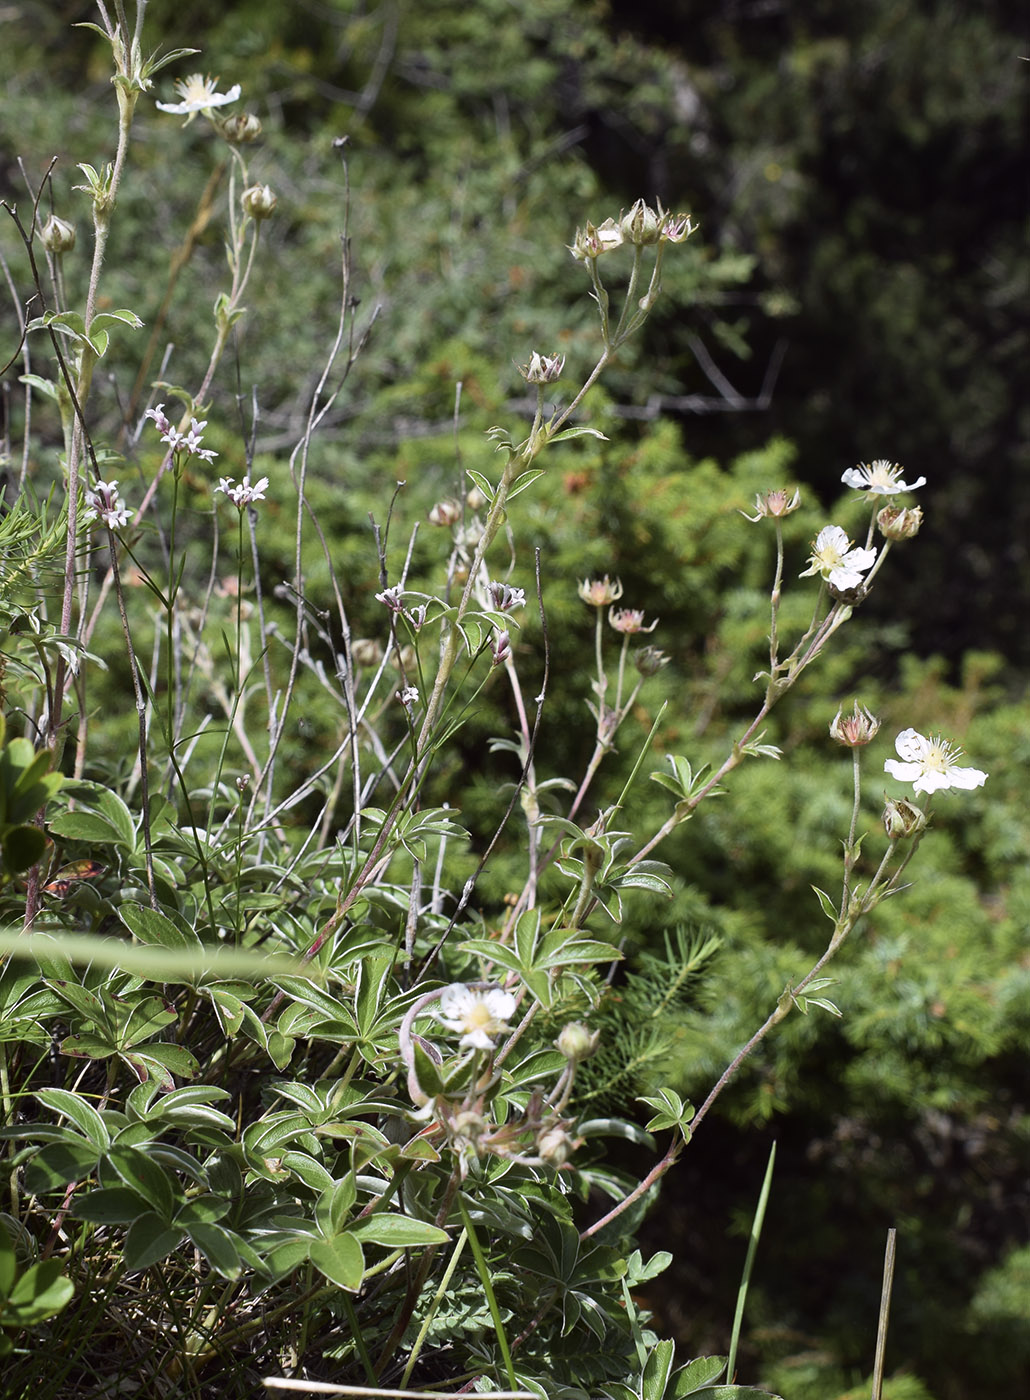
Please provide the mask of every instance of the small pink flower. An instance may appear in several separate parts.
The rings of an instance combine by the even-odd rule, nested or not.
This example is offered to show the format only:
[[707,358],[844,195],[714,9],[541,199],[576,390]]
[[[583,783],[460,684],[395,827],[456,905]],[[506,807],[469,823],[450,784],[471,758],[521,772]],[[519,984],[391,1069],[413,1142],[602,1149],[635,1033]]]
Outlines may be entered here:
[[612,581],[606,573],[603,579],[585,580],[578,584],[578,592],[581,599],[587,604],[598,608],[608,606],[617,601],[623,594],[623,587],[618,579]]
[[628,635],[653,631],[658,624],[658,618],[648,627],[644,627],[644,610],[611,608],[609,612],[609,622],[615,631]]

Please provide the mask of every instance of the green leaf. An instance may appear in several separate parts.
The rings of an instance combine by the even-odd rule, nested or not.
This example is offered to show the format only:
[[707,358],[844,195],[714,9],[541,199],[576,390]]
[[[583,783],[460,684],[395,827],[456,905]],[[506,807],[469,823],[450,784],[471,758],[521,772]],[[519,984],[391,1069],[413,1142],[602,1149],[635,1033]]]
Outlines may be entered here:
[[641,1379],[641,1392],[642,1400],[663,1400],[675,1355],[675,1343],[670,1340],[657,1342],[648,1356]]
[[470,469],[466,473],[482,493],[488,502],[493,500],[494,489],[486,477],[474,470]]
[[193,930],[184,928],[164,914],[141,904],[127,903],[120,906],[118,913],[122,921],[133,935],[144,945],[174,948],[200,947],[200,941]]
[[29,824],[9,828],[3,835],[2,846],[3,869],[11,874],[18,874],[29,869],[41,859],[46,848],[46,838],[42,830]]
[[351,1175],[347,1173],[339,1182],[335,1182],[323,1190],[315,1206],[315,1220],[324,1235],[329,1239],[340,1234],[356,1200],[356,1186]]
[[82,841],[92,844],[113,845],[122,844],[120,834],[106,818],[97,813],[80,810],[70,812],[61,812],[49,822],[49,828],[52,833],[63,838]]
[[308,1154],[291,1149],[280,1158],[280,1167],[291,1172],[309,1187],[322,1191],[333,1184],[333,1177],[321,1162]]
[[106,1149],[111,1141],[109,1132],[99,1112],[77,1094],[63,1089],[54,1088],[37,1090],[36,1098],[43,1106],[61,1114],[74,1122],[93,1145],[102,1150]]
[[89,1191],[74,1198],[71,1214],[76,1218],[99,1224],[113,1224],[128,1225],[148,1210],[148,1202],[126,1187],[107,1187]]
[[583,426],[578,426],[562,430],[550,438],[550,442],[555,443],[584,436],[592,436],[602,441],[608,441],[607,437],[598,430]]
[[102,312],[95,315],[91,324],[91,331],[112,324],[124,324],[133,329],[143,328],[144,323],[133,311],[126,309],[118,309],[113,311]]
[[402,1248],[446,1243],[449,1238],[446,1232],[435,1225],[406,1216],[377,1213],[360,1220],[350,1227],[348,1233],[357,1239],[393,1248]]
[[153,1212],[146,1212],[135,1220],[127,1232],[123,1248],[124,1266],[130,1271],[145,1269],[164,1258],[176,1248],[183,1236],[183,1230],[168,1225],[160,1216]]
[[32,1326],[61,1311],[70,1301],[75,1292],[71,1281],[61,1276],[61,1261],[50,1259],[31,1265],[16,1282],[9,1295],[8,1306],[17,1312],[19,1325]]
[[165,1221],[170,1221],[175,1206],[176,1192],[169,1177],[159,1164],[138,1149],[122,1147],[116,1144],[108,1152],[107,1159],[125,1185],[144,1198]]
[[758,1400],[784,1400],[781,1396],[759,1389],[744,1386],[730,1385],[724,1385],[697,1390],[690,1393],[708,1400],[748,1400],[748,1397],[754,1397]]
[[242,1264],[239,1253],[232,1235],[220,1225],[198,1223],[189,1228],[188,1233],[190,1238],[214,1270],[226,1279],[236,1279],[242,1271]]
[[818,899],[821,907],[824,914],[832,924],[836,924],[838,916],[838,912],[836,907],[828,894],[816,886],[811,886]]
[[424,1093],[432,1099],[443,1092],[444,1086],[438,1065],[418,1037],[412,1040],[413,1058],[417,1080]]
[[56,402],[58,398],[57,384],[34,374],[27,374],[19,377],[20,382],[28,385]]
[[726,1357],[717,1356],[697,1358],[689,1362],[675,1374],[672,1393],[675,1400],[682,1400],[682,1397],[692,1395],[719,1377],[726,1365]]
[[313,1240],[307,1252],[311,1261],[329,1281],[349,1292],[355,1292],[360,1288],[364,1275],[364,1258],[360,1244],[353,1234],[349,1232],[330,1239]]
[[9,1294],[17,1273],[17,1259],[13,1243],[9,1234],[3,1223],[0,1223],[0,1300],[5,1299]]
[[82,1140],[70,1140],[51,1144],[40,1151],[25,1167],[25,1184],[29,1193],[37,1195],[64,1189],[69,1182],[82,1180],[90,1176],[97,1164],[99,1151]]
[[509,501],[526,489],[545,473],[541,468],[531,468],[518,476],[509,490],[508,497]]

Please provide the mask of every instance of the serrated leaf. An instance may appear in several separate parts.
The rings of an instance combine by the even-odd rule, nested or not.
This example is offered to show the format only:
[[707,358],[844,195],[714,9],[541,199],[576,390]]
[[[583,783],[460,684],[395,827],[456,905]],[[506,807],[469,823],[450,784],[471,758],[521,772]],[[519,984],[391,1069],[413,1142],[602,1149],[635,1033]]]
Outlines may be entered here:
[[726,1357],[716,1356],[697,1358],[689,1362],[677,1372],[674,1378],[672,1394],[675,1400],[691,1395],[703,1387],[709,1386],[711,1382],[717,1379],[726,1366]]
[[668,1380],[670,1376],[675,1354],[675,1343],[670,1340],[662,1340],[655,1345],[648,1356],[641,1379],[641,1392],[642,1400],[663,1400]]

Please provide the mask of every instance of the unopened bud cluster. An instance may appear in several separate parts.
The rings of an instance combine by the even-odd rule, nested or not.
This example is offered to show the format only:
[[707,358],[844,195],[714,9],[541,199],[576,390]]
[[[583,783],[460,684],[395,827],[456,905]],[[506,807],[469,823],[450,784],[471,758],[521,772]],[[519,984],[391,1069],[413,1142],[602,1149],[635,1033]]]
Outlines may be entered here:
[[654,209],[642,199],[638,199],[627,213],[620,215],[619,221],[609,218],[598,226],[588,222],[583,229],[578,229],[570,249],[576,259],[582,261],[593,260],[628,243],[634,246],[651,246],[664,242],[681,243],[697,229],[688,214],[674,215],[663,209],[660,201]]

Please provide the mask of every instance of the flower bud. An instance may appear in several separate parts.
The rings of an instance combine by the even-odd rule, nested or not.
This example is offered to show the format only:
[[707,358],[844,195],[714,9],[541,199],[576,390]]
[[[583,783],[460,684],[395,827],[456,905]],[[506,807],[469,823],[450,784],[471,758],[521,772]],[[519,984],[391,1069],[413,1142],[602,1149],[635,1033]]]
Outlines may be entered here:
[[639,674],[646,678],[653,677],[665,666],[669,663],[669,656],[656,647],[647,646],[634,653],[633,660]]
[[857,748],[868,744],[874,738],[880,727],[880,720],[874,717],[869,710],[855,701],[852,715],[845,716],[840,709],[829,727],[830,736],[838,743],[851,748]]
[[911,838],[925,829],[927,821],[926,813],[906,798],[891,798],[885,796],[885,806],[883,814],[883,821],[886,834],[890,840],[897,840]]
[[460,520],[462,512],[460,503],[452,499],[448,499],[436,503],[429,512],[428,519],[431,524],[450,527]]
[[642,199],[638,199],[627,214],[621,219],[620,226],[625,240],[637,246],[651,245],[659,242],[664,224],[664,217],[662,211],[656,212]]
[[918,533],[922,523],[923,514],[921,507],[907,508],[900,508],[892,506],[885,506],[877,513],[877,525],[882,535],[889,540],[896,541],[912,538]]
[[579,1022],[570,1022],[561,1031],[556,1043],[558,1050],[570,1061],[577,1063],[590,1057],[596,1052],[600,1038],[600,1030],[591,1031],[589,1027]]
[[450,1125],[454,1134],[461,1137],[474,1144],[487,1133],[488,1125],[487,1120],[479,1113],[474,1110],[467,1109],[459,1112],[455,1115]]
[[487,503],[487,498],[478,486],[473,486],[468,492],[466,496],[466,504],[469,510],[474,512],[482,509]]
[[537,1140],[537,1153],[543,1161],[554,1168],[559,1168],[567,1162],[575,1145],[573,1140],[566,1130],[560,1127],[552,1127],[543,1132]]
[[241,200],[243,209],[250,217],[259,222],[270,217],[274,211],[278,202],[277,197],[268,184],[250,186],[242,193]]
[[260,137],[262,130],[262,123],[256,115],[249,113],[239,113],[218,120],[216,124],[221,135],[231,144],[235,145],[252,143]]
[[546,384],[554,382],[560,378],[566,357],[557,354],[550,356],[543,355],[534,351],[528,365],[518,367],[520,372],[527,382],[533,384]]
[[76,241],[76,232],[74,226],[69,222],[52,214],[47,220],[41,231],[41,238],[44,246],[49,253],[60,255],[70,251],[74,248]]

